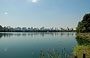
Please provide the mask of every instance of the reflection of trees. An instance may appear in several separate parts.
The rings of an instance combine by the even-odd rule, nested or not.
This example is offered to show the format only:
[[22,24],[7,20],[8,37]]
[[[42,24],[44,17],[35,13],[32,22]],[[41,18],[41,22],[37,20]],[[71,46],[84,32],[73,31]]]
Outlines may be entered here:
[[2,37],[1,33],[0,35],[0,39]]
[[34,37],[35,36],[39,36],[39,35],[43,37],[46,36],[64,36],[62,35],[69,36],[74,36],[71,34],[75,34],[73,33],[67,32],[69,33],[65,32],[5,32],[7,33],[4,32],[2,33],[0,33],[0,38],[3,37],[9,37],[14,35],[15,36],[29,36]]
[[0,38],[5,37],[9,37],[13,35],[12,33],[0,33]]
[[76,39],[76,40],[79,46],[80,45],[86,45],[90,44],[90,42],[86,39],[81,38],[77,36]]
[[61,34],[62,37],[64,35],[62,31]]

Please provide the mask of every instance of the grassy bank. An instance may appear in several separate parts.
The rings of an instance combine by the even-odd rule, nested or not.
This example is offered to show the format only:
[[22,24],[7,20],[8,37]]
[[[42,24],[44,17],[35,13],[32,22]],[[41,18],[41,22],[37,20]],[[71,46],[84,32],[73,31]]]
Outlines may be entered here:
[[76,37],[77,35],[76,40],[78,44],[78,46],[74,48],[73,53],[73,55],[79,57],[77,58],[82,58],[84,53],[86,56],[86,58],[90,58],[90,33],[78,33],[77,32]]
[[76,46],[78,47],[74,48],[73,55],[79,57],[77,58],[82,58],[84,53],[86,56],[86,58],[90,58],[90,45],[79,45],[81,46]]

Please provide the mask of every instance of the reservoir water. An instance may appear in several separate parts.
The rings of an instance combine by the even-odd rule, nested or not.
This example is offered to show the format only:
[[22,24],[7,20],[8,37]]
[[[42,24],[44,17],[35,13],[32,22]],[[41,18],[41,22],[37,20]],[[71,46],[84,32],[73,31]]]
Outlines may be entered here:
[[78,45],[76,40],[75,37],[76,37],[75,32],[0,32],[0,58],[40,58],[40,51],[43,51],[45,54],[47,58],[47,50],[51,51],[55,50],[57,52],[62,52],[63,49],[66,49],[69,55],[72,55],[73,49],[75,47]]

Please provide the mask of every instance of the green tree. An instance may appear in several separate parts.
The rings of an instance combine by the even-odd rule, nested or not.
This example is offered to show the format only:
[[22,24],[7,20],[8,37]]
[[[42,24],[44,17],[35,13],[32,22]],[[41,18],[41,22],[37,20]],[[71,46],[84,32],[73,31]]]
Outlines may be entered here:
[[81,22],[79,22],[77,27],[76,30],[78,33],[83,32],[85,32],[86,28],[85,28],[83,23]]
[[84,25],[85,28],[86,26],[86,32],[90,32],[90,14],[85,14],[83,18],[82,22]]
[[90,12],[89,14],[85,14],[82,21],[79,22],[77,27],[76,30],[77,32],[81,32],[85,33],[86,32],[90,32]]

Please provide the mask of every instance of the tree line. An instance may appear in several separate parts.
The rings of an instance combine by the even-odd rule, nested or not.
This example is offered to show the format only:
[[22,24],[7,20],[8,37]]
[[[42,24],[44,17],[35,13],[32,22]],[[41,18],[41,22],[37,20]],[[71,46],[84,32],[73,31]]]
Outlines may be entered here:
[[85,14],[83,17],[82,21],[79,22],[77,27],[76,28],[77,33],[86,33],[90,32],[90,12],[89,14]]

